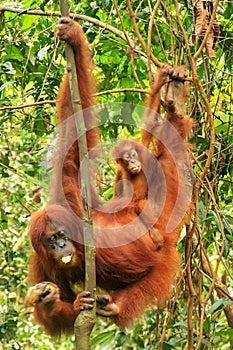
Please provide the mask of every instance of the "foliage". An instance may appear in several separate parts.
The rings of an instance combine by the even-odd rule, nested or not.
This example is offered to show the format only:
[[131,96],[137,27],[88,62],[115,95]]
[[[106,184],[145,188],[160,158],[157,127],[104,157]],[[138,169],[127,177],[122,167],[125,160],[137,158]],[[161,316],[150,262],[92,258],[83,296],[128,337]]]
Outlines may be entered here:
[[[183,258],[182,273],[173,294],[171,301],[164,310],[149,310],[132,332],[123,332],[112,325],[99,320],[93,332],[93,349],[204,349],[213,348],[230,349],[232,345],[233,331],[226,319],[224,308],[232,307],[230,296],[233,292],[232,273],[232,241],[233,210],[232,177],[233,173],[232,156],[233,83],[232,79],[233,33],[231,2],[219,2],[216,18],[221,30],[216,46],[216,58],[209,59],[205,49],[192,61],[204,37],[199,37],[194,46],[189,46],[184,36],[190,37],[193,31],[192,1],[161,1],[155,14],[155,19],[150,28],[150,21],[153,17],[154,1],[131,1],[140,35],[155,57],[161,62],[173,65],[187,64],[190,77],[196,72],[203,90],[191,83],[187,111],[197,122],[191,142],[195,175],[194,207],[192,222],[186,233],[182,232],[179,248]],[[30,213],[46,202],[48,185],[48,171],[45,167],[45,156],[49,151],[54,136],[55,116],[55,100],[65,67],[63,47],[54,36],[57,20],[54,13],[59,12],[58,2],[26,0],[2,3],[0,21],[0,70],[1,74],[0,83],[1,104],[0,109],[1,135],[0,169],[2,190],[0,211],[2,234],[0,239],[1,259],[1,279],[0,302],[1,316],[0,337],[4,349],[75,349],[74,338],[64,338],[53,342],[38,325],[33,324],[32,316],[25,314],[23,299],[26,292],[30,246],[26,228]],[[88,37],[96,68],[95,73],[98,83],[98,91],[108,91],[96,98],[101,105],[100,124],[103,141],[107,149],[117,138],[139,136],[139,108],[128,107],[126,111],[124,106],[143,105],[145,96],[141,91],[148,91],[150,82],[157,69],[152,58],[148,59],[146,51],[136,34],[126,1],[90,1],[84,0],[71,6],[75,14],[88,16],[80,21]],[[107,200],[112,192],[110,187],[114,171],[112,164],[100,157],[101,167],[98,189]],[[32,190],[41,186],[42,203],[34,204]],[[109,104],[127,102],[120,109],[109,110]],[[26,13],[28,9],[40,10],[47,15]],[[180,27],[176,11],[176,6],[184,30]],[[109,93],[114,89],[121,89],[122,92]],[[128,34],[125,40],[124,29]],[[128,91],[128,88],[141,90]],[[17,10],[12,13],[8,8]],[[94,20],[101,21],[97,25]]]

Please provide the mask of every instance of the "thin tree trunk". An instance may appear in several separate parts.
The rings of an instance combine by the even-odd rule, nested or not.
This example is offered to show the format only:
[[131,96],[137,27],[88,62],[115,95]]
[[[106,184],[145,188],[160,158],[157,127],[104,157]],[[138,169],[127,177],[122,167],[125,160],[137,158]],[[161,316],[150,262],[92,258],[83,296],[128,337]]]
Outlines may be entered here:
[[[78,139],[79,153],[81,168],[80,166],[81,188],[81,192],[82,196],[85,200],[85,205],[83,205],[83,220],[85,252],[85,290],[87,290],[94,294],[96,285],[95,248],[93,240],[91,194],[89,167],[88,152],[87,148],[86,131],[81,107],[79,103],[80,97],[75,64],[74,55],[72,48],[69,44],[66,44],[66,48],[67,68],[74,112],[76,123],[77,135],[81,135]],[[76,340],[76,350],[86,350],[90,349],[90,337],[95,321],[96,308],[95,307],[91,310],[85,310],[81,312],[76,319],[75,322],[74,328]],[[68,4],[67,4],[66,0],[60,0],[60,5],[62,16],[65,17],[69,16]],[[77,121],[77,115],[79,116]]]

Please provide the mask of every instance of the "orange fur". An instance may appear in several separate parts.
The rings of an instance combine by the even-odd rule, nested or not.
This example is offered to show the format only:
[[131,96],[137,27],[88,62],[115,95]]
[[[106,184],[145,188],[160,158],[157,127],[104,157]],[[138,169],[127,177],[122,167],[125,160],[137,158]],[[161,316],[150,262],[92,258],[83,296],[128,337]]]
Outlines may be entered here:
[[[188,150],[185,141],[189,137],[194,124],[193,120],[186,117],[184,117],[186,88],[183,80],[186,76],[186,68],[182,66],[175,69],[165,66],[159,74],[159,79],[152,88],[152,96],[166,80],[166,75],[170,75],[172,79],[168,84],[165,96],[165,104],[166,114],[162,123],[156,124],[154,128],[150,129],[151,122],[149,117],[149,128],[152,133],[148,136],[147,132],[142,131],[142,142],[148,146],[153,141],[152,153],[155,154],[160,165],[165,178],[166,190],[166,196],[164,205],[157,222],[155,226],[160,231],[176,235],[178,240],[180,230],[186,221],[186,213],[190,205],[192,188],[192,181],[191,164],[188,155]],[[153,107],[153,101],[149,101],[149,105]],[[146,123],[146,130],[148,130],[147,120]],[[155,135],[156,139],[152,139]]]
[[[66,77],[61,86],[58,102],[58,121],[59,135],[54,170],[54,178],[52,184],[50,205],[33,215],[29,226],[29,230],[33,248],[31,267],[31,283],[46,281],[56,283],[60,290],[60,295],[55,304],[49,305],[41,300],[35,305],[35,317],[51,335],[58,335],[62,332],[68,333],[73,331],[74,320],[80,311],[78,300],[72,288],[72,284],[83,282],[84,278],[85,261],[83,245],[82,208],[82,202],[79,185],[79,170],[80,166],[76,130],[74,120],[67,124],[67,120],[73,113],[68,83]],[[166,233],[162,222],[164,244],[161,249],[152,242],[148,226],[153,226],[153,216],[156,208],[145,203],[141,209],[142,221],[138,217],[138,203],[134,201],[127,203],[127,197],[115,199],[104,205],[99,204],[93,209],[94,239],[97,247],[96,252],[96,265],[97,285],[107,290],[111,295],[106,309],[119,310],[118,314],[112,318],[116,324],[123,328],[132,324],[135,318],[139,317],[145,310],[147,306],[157,302],[160,306],[169,298],[170,290],[179,269],[179,256],[175,247],[177,239],[176,235]],[[75,52],[77,73],[80,89],[82,108],[91,107],[92,81],[90,77],[90,58],[88,48],[80,26],[71,20],[67,20],[58,26],[59,37],[71,44]],[[68,265],[61,266],[49,256],[43,243],[46,236],[51,226],[67,228],[75,248],[75,264],[69,267]],[[85,125],[88,129],[87,142],[90,151],[98,142],[98,131],[94,128],[95,116],[93,112],[84,112]],[[171,169],[169,164],[169,170],[165,176],[172,193],[176,176],[169,177]],[[157,198],[158,204],[164,196],[156,185],[152,190],[153,198]],[[153,168],[148,157],[142,160],[148,159],[148,170],[149,178],[153,179]],[[158,158],[163,167],[163,158],[166,154],[161,145]],[[161,175],[158,170],[157,181],[161,183]],[[174,204],[167,203],[170,213]],[[169,200],[174,201],[171,193]],[[96,197],[93,191],[93,202]],[[139,196],[145,197],[145,192]],[[162,211],[161,218],[165,217]]]
[[[153,156],[148,153],[147,149],[137,142],[130,140],[122,140],[114,147],[113,152],[113,156],[118,164],[118,169],[114,184],[114,198],[128,196],[130,196],[132,190],[133,201],[137,201],[143,199],[147,197],[147,177],[149,172],[151,177],[152,174],[150,169],[154,168],[150,166],[153,164]],[[122,156],[125,151],[130,149],[136,151],[140,162],[142,166],[141,171],[137,174],[133,174],[123,165]],[[124,179],[130,182],[132,186],[132,189],[126,187],[128,183],[124,184]],[[123,183],[119,183],[120,180]],[[119,185],[117,189],[117,184]]]
[[[154,242],[160,246],[163,244],[163,235],[169,233],[178,239],[181,228],[186,221],[186,213],[190,205],[192,185],[189,182],[188,176],[191,177],[191,172],[189,160],[187,154],[187,148],[184,142],[188,137],[193,126],[193,121],[187,118],[183,118],[185,111],[185,98],[186,88],[182,80],[186,77],[185,67],[182,66],[175,69],[165,65],[158,73],[156,81],[152,88],[150,96],[147,103],[149,108],[147,109],[144,117],[145,127],[142,131],[142,144],[129,140],[125,141],[121,141],[113,148],[113,156],[118,164],[118,169],[114,185],[114,198],[127,196],[131,196],[137,207],[138,214],[144,213],[140,217],[150,230],[150,235]],[[142,167],[141,172],[136,174],[132,174],[123,161],[123,156],[128,149],[133,149],[137,152],[139,161]],[[169,74],[173,78],[168,84],[165,96],[166,115],[164,121],[159,114],[161,102],[161,88],[165,83]],[[158,206],[162,208],[157,218],[152,223],[153,211],[156,211]],[[148,149],[152,142],[153,145],[150,153]],[[147,209],[145,213],[145,206]]]

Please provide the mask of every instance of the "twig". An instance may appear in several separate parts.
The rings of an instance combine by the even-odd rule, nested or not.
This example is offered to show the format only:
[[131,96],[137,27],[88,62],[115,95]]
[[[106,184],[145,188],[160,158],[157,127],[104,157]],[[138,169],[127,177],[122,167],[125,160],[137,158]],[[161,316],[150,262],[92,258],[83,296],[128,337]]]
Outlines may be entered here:
[[[135,33],[139,41],[146,52],[147,52],[147,46],[141,35],[137,26],[136,19],[136,17],[133,11],[132,5],[130,0],[127,0],[127,5],[131,19]],[[162,63],[151,53],[150,52],[150,57],[155,65],[159,67],[162,67]]]
[[42,86],[40,90],[40,93],[37,99],[39,101],[43,95],[43,92],[47,82],[47,78],[51,69],[52,65],[54,62],[56,56],[57,50],[59,43],[59,42],[58,40],[56,44],[55,45],[55,49],[54,47],[52,58],[49,63],[48,67],[46,71],[46,73],[43,80]]
[[95,94],[94,96],[99,96],[108,94],[117,93],[133,92],[137,93],[150,94],[150,91],[147,91],[143,89],[131,88],[126,88],[122,89],[119,89],[107,90],[96,93]]
[[159,5],[160,5],[161,0],[158,0],[157,3],[154,8],[152,12],[149,24],[148,31],[147,49],[148,63],[148,74],[150,85],[152,84],[152,79],[151,62],[150,58],[151,48],[152,44],[151,46],[152,31],[155,15]]
[[[190,63],[194,84],[196,89],[200,94],[204,102],[206,108],[208,120],[210,127],[210,147],[206,163],[199,180],[196,183],[194,187],[194,193],[193,197],[194,203],[196,207],[195,217],[193,225],[188,234],[187,239],[189,241],[187,249],[190,255],[191,243],[191,238],[194,232],[197,225],[198,213],[198,194],[202,181],[206,176],[207,172],[211,165],[212,160],[214,153],[215,135],[215,131],[212,114],[208,99],[200,82],[197,75],[196,68],[196,62],[191,53],[189,46],[188,38],[185,30],[181,22],[179,14],[179,9],[178,0],[175,0],[176,12],[176,16],[178,24],[183,34]],[[205,309],[208,301],[213,291],[216,280],[216,272],[213,277],[213,280],[208,293],[203,301],[201,313],[200,326],[200,332],[197,347],[198,350],[200,349],[202,340],[203,332],[204,319]],[[193,330],[191,330],[189,341],[189,349],[193,349]],[[223,235],[225,233],[221,224],[221,231]],[[224,243],[223,246],[222,253],[219,257],[223,255]],[[220,261],[218,258],[217,267],[218,267]],[[191,295],[192,298],[192,292]]]
[[169,315],[170,314],[166,313],[162,329],[162,333],[158,346],[158,350],[162,350],[164,341],[165,339],[166,332],[169,320]]
[[113,0],[113,3],[117,13],[120,20],[123,32],[125,36],[125,38],[128,43],[130,51],[130,56],[132,64],[132,68],[133,70],[134,76],[140,88],[142,89],[142,86],[137,74],[135,66],[134,54],[134,50],[132,46],[131,45],[130,39],[128,34],[127,33],[125,29],[124,23],[122,19],[122,17],[118,8],[118,6],[116,2],[116,0]]

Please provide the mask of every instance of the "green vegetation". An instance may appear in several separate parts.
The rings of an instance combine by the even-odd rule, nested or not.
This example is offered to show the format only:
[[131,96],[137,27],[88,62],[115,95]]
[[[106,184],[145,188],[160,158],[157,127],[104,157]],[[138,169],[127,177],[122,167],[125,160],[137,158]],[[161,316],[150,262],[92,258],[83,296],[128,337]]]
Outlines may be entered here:
[[[202,34],[194,46],[189,46],[186,37],[190,38],[194,29],[194,20],[191,1],[180,0],[177,13],[178,2],[169,0],[168,1],[131,1],[140,35],[155,57],[161,62],[176,65],[186,64],[191,78],[196,71],[200,84],[190,83],[187,111],[197,122],[191,141],[194,171],[194,206],[191,226],[182,232],[178,248],[182,257],[181,273],[169,304],[162,310],[150,309],[131,332],[123,332],[110,323],[98,320],[93,333],[93,349],[164,349],[231,349],[233,336],[233,272],[232,267],[233,251],[232,247],[233,205],[232,183],[233,169],[232,157],[233,127],[233,82],[232,73],[233,39],[232,5],[230,1],[219,2],[216,18],[221,30],[216,45],[216,57],[209,58],[204,48],[195,61],[191,60],[204,40]],[[30,244],[26,228],[31,213],[46,203],[49,184],[49,170],[46,166],[46,155],[50,152],[55,130],[55,101],[65,68],[64,47],[54,35],[58,20],[59,2],[25,0],[21,1],[2,2],[0,9],[0,121],[1,134],[0,157],[1,194],[0,220],[1,226],[0,249],[0,308],[1,312],[0,339],[3,349],[75,349],[74,337],[69,337],[54,341],[34,322],[32,316],[25,314],[23,300],[28,287],[28,271],[30,251]],[[92,52],[99,92],[107,92],[96,97],[99,104],[123,102],[144,105],[145,91],[149,91],[150,81],[157,69],[152,59],[148,59],[147,52],[137,36],[127,6],[127,1],[91,1],[83,0],[72,6],[88,38]],[[114,109],[114,113],[110,113],[107,107],[101,110],[100,118],[102,140],[108,145],[120,137],[139,137],[140,108],[130,111]],[[114,172],[113,165],[100,157],[98,161],[102,164],[98,178],[98,189],[104,199],[108,199],[112,192],[111,188]],[[34,203],[32,191],[40,187],[41,203]],[[158,5],[157,9],[153,20],[153,9]],[[123,90],[111,94],[112,89]],[[121,118],[127,113],[128,120]]]

